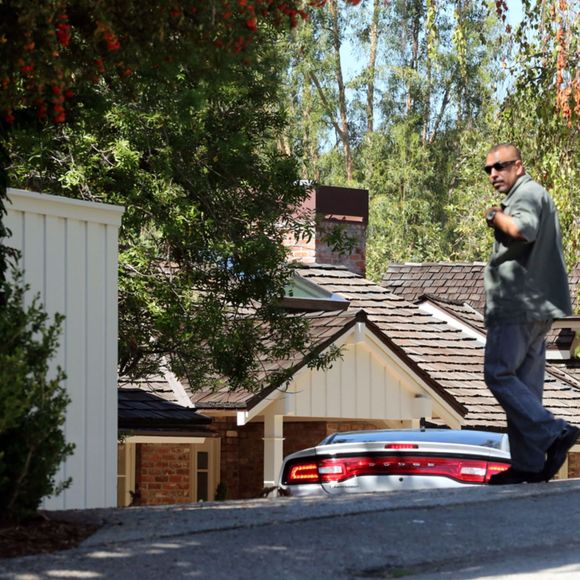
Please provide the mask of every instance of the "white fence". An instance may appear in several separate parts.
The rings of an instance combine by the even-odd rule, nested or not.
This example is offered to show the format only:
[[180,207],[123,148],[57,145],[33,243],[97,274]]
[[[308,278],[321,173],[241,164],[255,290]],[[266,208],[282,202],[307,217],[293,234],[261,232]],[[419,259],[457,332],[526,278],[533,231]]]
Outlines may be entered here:
[[13,234],[4,243],[21,251],[25,282],[31,286],[31,294],[39,292],[46,311],[51,315],[58,311],[65,316],[59,351],[54,363],[60,365],[67,373],[66,388],[72,399],[67,411],[65,430],[67,440],[76,443],[75,453],[62,464],[59,477],[73,477],[72,486],[60,495],[46,499],[43,506],[48,509],[65,509],[116,506],[117,424],[117,243],[123,208],[19,190],[9,189],[8,217],[4,221]]

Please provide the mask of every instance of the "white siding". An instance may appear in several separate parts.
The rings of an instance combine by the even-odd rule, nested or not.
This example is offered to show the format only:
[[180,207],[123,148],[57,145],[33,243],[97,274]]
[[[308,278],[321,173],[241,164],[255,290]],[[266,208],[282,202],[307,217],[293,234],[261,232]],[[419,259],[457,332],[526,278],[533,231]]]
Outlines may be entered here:
[[[368,332],[366,338],[360,341],[346,339],[343,345],[343,354],[329,370],[304,369],[295,376],[284,396],[289,415],[297,417],[352,419],[366,420],[373,419],[406,421],[420,418],[419,411],[425,409],[431,412],[432,404],[439,416],[444,416],[449,420],[456,420],[427,387],[413,373],[409,371],[395,355],[390,354],[371,338]],[[424,404],[424,397],[430,402],[425,406],[418,405],[417,400]]]
[[67,375],[66,386],[72,400],[67,412],[65,431],[67,440],[76,443],[75,453],[61,466],[60,477],[73,477],[72,486],[57,497],[45,500],[44,507],[48,509],[65,509],[116,506],[117,411],[117,239],[123,209],[116,206],[86,202],[19,190],[9,189],[8,215],[5,222],[13,234],[5,243],[22,251],[21,266],[25,273],[24,279],[31,287],[30,297],[39,292],[48,314],[58,312],[65,315],[59,350],[53,364],[62,366]]

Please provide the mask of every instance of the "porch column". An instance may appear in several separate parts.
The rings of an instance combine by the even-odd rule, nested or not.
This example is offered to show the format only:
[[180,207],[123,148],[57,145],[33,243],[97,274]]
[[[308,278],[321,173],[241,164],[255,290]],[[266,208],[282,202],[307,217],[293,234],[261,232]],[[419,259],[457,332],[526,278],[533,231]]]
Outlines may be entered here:
[[272,412],[267,412],[264,416],[264,488],[278,486],[279,473],[282,465],[283,457],[283,415],[275,414]]

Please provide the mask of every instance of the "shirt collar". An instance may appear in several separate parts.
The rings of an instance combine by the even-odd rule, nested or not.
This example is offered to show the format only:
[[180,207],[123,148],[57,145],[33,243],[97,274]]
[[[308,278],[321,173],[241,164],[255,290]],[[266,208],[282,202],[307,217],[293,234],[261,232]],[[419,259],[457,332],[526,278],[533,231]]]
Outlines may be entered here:
[[518,178],[512,187],[508,192],[505,199],[507,200],[510,196],[512,196],[519,187],[525,183],[526,183],[531,180],[530,176],[526,174],[524,174]]

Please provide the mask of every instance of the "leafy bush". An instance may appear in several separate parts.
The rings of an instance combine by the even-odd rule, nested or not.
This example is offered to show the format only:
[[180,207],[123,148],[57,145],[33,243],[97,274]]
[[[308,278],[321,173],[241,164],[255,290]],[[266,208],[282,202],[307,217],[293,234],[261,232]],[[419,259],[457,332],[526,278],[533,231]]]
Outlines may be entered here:
[[56,352],[63,316],[57,314],[51,325],[37,295],[29,305],[25,305],[24,296],[29,287],[22,284],[22,275],[13,268],[13,282],[4,281],[0,285],[0,501],[0,517],[19,520],[35,512],[44,496],[57,494],[71,484],[69,480],[57,484],[55,478],[62,460],[73,452],[74,445],[66,443],[62,428],[65,418],[65,411],[70,399],[61,384],[65,376],[60,366],[53,372],[49,370],[49,362]]

